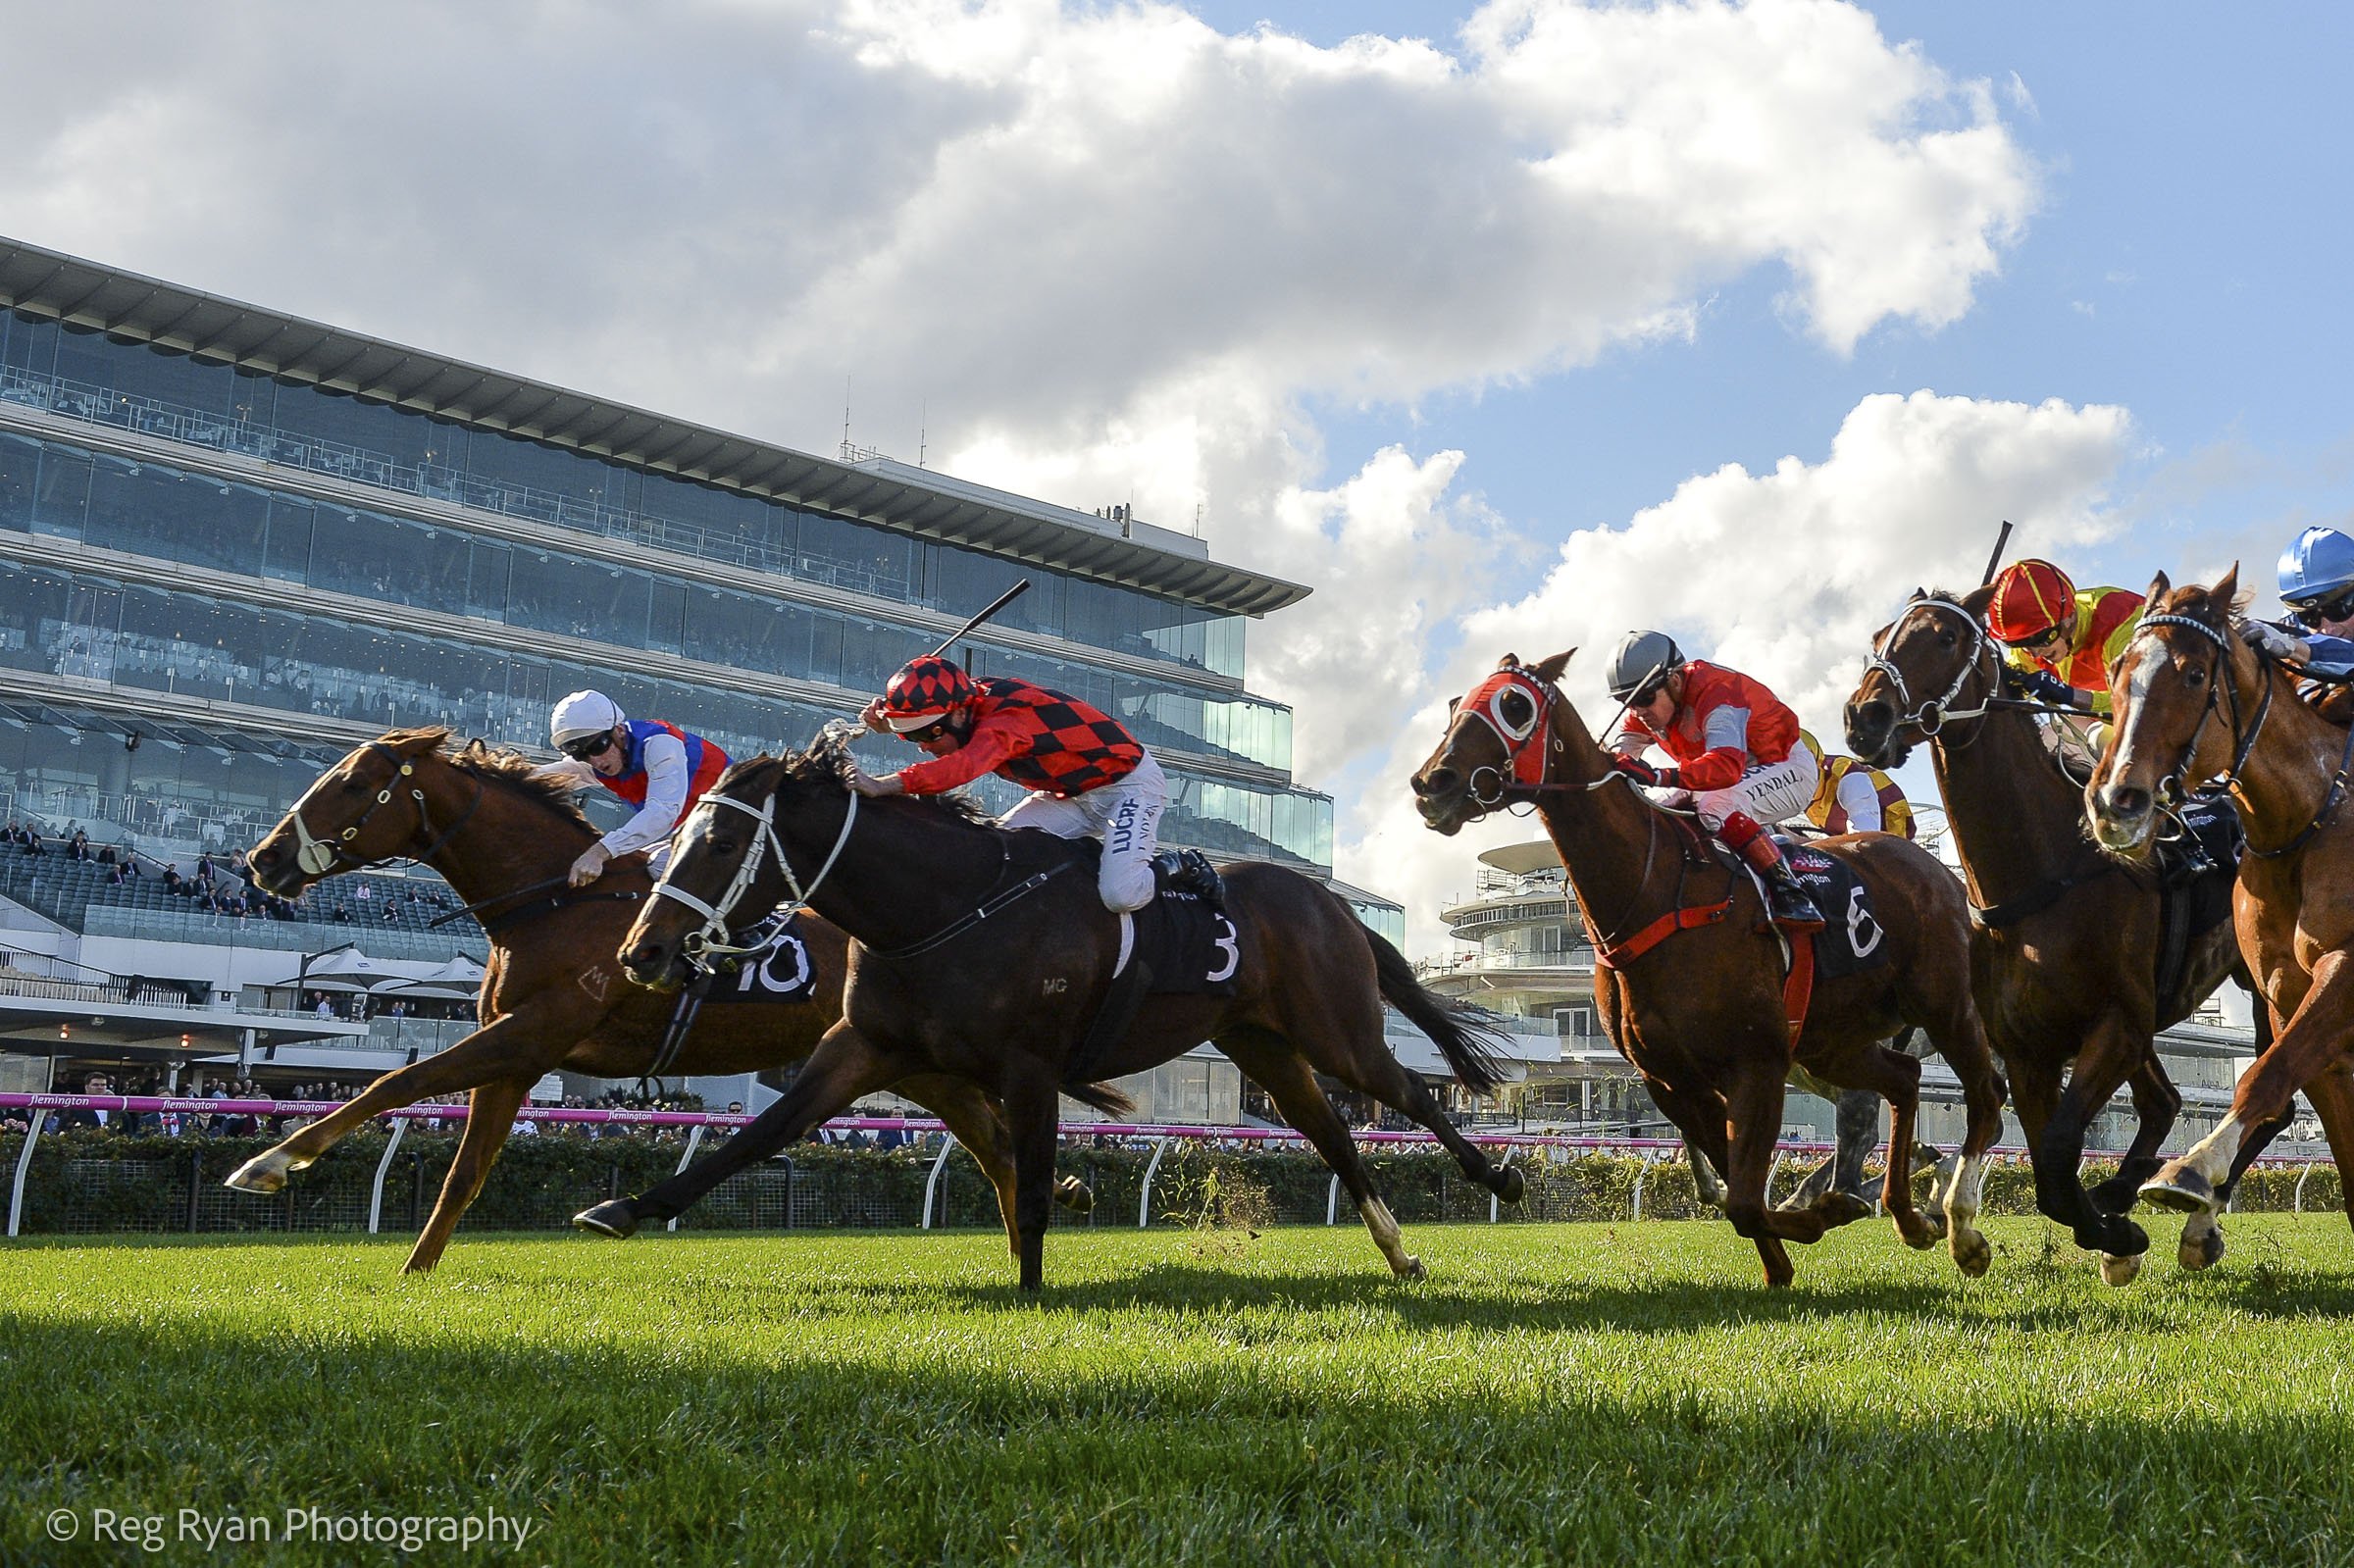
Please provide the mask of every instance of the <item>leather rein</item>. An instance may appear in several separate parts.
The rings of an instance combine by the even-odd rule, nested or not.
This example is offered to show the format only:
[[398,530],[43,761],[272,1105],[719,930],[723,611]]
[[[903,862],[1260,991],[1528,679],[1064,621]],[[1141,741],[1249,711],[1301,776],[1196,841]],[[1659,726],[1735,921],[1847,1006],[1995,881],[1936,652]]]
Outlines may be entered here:
[[[2227,769],[2213,781],[2228,788],[2243,805],[2247,803],[2240,776],[2271,710],[2276,683],[2270,678],[2274,663],[2262,649],[2255,649],[2263,690],[2252,719],[2243,730],[2235,680],[2230,680],[2228,636],[2195,617],[2168,613],[2143,616],[2134,634],[2136,639],[2152,627],[2175,626],[2192,631],[2215,645],[2215,658],[2209,673],[2208,693],[2200,719],[2175,768],[2161,780],[2156,792],[2160,806],[2170,807],[2182,799],[2185,776],[2200,735],[2221,705],[2227,702],[2234,753]],[[2247,852],[2259,859],[2279,859],[2301,848],[2332,819],[2346,796],[2350,770],[2354,770],[2354,726],[2349,727],[2346,744],[2324,800],[2311,821],[2285,844],[2267,850],[2248,843]]]

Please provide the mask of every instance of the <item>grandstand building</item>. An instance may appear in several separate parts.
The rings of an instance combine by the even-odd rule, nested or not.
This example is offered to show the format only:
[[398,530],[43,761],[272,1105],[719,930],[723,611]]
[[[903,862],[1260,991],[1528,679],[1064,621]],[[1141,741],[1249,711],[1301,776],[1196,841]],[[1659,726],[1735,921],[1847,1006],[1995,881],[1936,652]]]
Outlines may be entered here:
[[[978,675],[1014,675],[1074,693],[1118,716],[1160,755],[1171,781],[1163,842],[1331,873],[1333,801],[1292,779],[1290,710],[1247,689],[1247,624],[1304,598],[1307,588],[1214,560],[1198,537],[1003,493],[862,451],[820,457],[0,238],[0,815],[40,841],[0,851],[0,938],[18,973],[0,977],[0,1033],[24,1058],[114,1050],[120,1059],[380,1070],[455,1038],[465,1020],[396,1019],[338,1001],[398,981],[463,994],[447,967],[484,952],[472,924],[432,929],[447,891],[434,879],[374,874],[326,884],[285,918],[211,914],[162,881],[211,856],[217,878],[342,752],[393,726],[439,726],[543,756],[549,704],[581,685],[708,735],[739,757],[800,743],[1022,577],[1032,589],[955,650]],[[187,994],[179,1008],[123,994],[129,977],[172,979]],[[1398,906],[1350,889],[1361,913],[1396,930]],[[338,948],[376,968],[353,978],[317,969]],[[64,853],[77,830],[115,865]],[[46,1072],[20,1059],[0,1088]],[[1000,807],[1013,791],[991,779],[980,792]]]
[[[1595,948],[1553,843],[1543,839],[1488,849],[1471,893],[1451,901],[1441,912],[1454,943],[1449,955],[1418,966],[1426,986],[1508,1016],[1518,1037],[1547,1039],[1554,1048],[1521,1052],[1527,1077],[1520,1092],[1521,1118],[1529,1126],[1603,1137],[1667,1137],[1674,1133],[1630,1067],[1600,1031],[1594,1004]],[[2252,1059],[2252,1031],[2226,1020],[2221,999],[2158,1038],[2161,1060],[2184,1101],[2170,1147],[2181,1147],[2212,1131],[2226,1112],[2239,1075]],[[1951,1147],[1960,1143],[1965,1123],[1958,1079],[1934,1057],[1924,1065],[1921,1136]],[[1829,1103],[1792,1089],[1784,1104],[1785,1137],[1828,1140],[1835,1132]],[[2132,1138],[2134,1116],[2123,1093],[2089,1128],[2088,1147],[2123,1150]],[[2018,1147],[2024,1141],[2015,1115],[2007,1112],[2005,1142]]]

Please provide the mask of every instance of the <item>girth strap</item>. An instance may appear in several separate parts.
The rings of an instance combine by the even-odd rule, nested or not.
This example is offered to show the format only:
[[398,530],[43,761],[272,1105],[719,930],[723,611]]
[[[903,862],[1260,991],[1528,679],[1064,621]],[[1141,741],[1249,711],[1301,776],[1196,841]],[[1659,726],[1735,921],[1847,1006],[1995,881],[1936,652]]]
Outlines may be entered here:
[[1732,900],[1729,896],[1722,901],[1708,905],[1687,906],[1668,911],[1622,941],[1614,944],[1596,943],[1596,963],[1603,968],[1620,968],[1676,933],[1722,922],[1729,912]]

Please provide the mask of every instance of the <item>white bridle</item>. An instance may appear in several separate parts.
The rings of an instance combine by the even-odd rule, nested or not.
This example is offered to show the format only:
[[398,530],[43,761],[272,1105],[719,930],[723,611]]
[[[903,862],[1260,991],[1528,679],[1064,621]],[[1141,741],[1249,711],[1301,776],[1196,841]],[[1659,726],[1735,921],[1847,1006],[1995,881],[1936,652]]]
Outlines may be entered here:
[[772,790],[758,808],[715,791],[704,795],[689,818],[690,823],[706,808],[723,806],[750,816],[759,824],[753,844],[741,860],[730,883],[716,903],[709,903],[674,885],[670,880],[677,864],[667,867],[653,888],[653,896],[670,898],[706,917],[704,925],[682,939],[680,952],[699,969],[708,956],[740,956],[755,949],[729,943],[730,922],[734,912],[758,876],[766,857],[772,853],[790,890],[794,908],[804,908],[837,863],[855,822],[860,797],[854,791],[849,794],[844,822],[830,853],[805,888],[796,878],[773,824],[776,796]]
[[1946,690],[1937,697],[1914,705],[1903,672],[1875,646],[1866,672],[1878,671],[1888,678],[1907,710],[1898,716],[1897,726],[1912,725],[1923,738],[1934,738],[1949,720],[1982,717],[1990,709],[1987,699],[1974,709],[1953,711],[1948,707],[1979,663],[1989,640],[1977,618],[1962,606],[1948,600],[1923,595],[1906,605],[1907,616],[1916,608],[1928,608],[1962,617],[1971,633],[1971,649]]

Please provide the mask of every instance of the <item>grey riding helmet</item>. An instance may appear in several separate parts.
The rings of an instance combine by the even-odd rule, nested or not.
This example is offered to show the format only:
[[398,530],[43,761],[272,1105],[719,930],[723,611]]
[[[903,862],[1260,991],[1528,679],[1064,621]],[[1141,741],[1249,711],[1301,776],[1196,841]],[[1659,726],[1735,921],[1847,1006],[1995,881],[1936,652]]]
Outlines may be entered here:
[[1612,657],[1608,673],[1609,691],[1613,700],[1624,702],[1649,682],[1682,667],[1686,661],[1674,640],[1665,633],[1655,631],[1637,631],[1627,634],[1618,644]]

